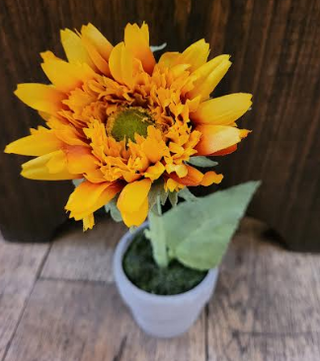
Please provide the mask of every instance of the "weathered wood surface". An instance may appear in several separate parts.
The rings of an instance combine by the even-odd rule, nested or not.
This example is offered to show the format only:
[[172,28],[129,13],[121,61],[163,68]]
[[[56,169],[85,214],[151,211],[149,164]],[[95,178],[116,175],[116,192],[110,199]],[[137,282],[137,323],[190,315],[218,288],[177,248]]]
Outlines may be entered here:
[[158,341],[143,334],[136,326],[127,310],[122,303],[114,285],[46,280],[40,280],[37,284],[31,297],[7,357],[5,361],[74,361],[78,360],[85,361],[138,361],[146,361],[205,360],[204,335],[204,326],[203,317],[188,334],[175,341]]
[[1,361],[13,336],[20,318],[38,275],[38,273],[49,249],[49,245],[23,245],[9,244],[5,242],[0,233],[0,359]]
[[[15,98],[12,93],[17,82],[45,81],[40,69],[38,53],[49,48],[62,54],[59,42],[59,28],[79,28],[83,23],[94,22],[113,42],[121,40],[124,25],[129,22],[146,20],[150,24],[152,44],[167,42],[169,50],[182,50],[193,41],[204,37],[210,42],[213,56],[223,52],[232,54],[233,66],[218,90],[218,94],[241,91],[252,92],[254,96],[254,108],[241,123],[254,132],[237,153],[222,160],[221,169],[226,175],[224,184],[228,185],[251,179],[263,179],[263,184],[250,209],[250,214],[262,219],[280,232],[290,247],[297,250],[320,250],[320,224],[316,215],[320,213],[320,168],[319,164],[320,140],[320,105],[319,100],[320,58],[320,0],[269,0],[265,1],[245,0],[228,1],[224,0],[139,0],[133,1],[107,0],[1,0],[0,5],[0,46],[3,55],[0,60],[0,112],[2,123],[1,149],[10,141],[26,134],[29,126],[38,124],[39,117]],[[19,177],[19,168],[22,158],[10,155],[3,155],[0,151],[0,167],[2,171],[0,179],[0,227],[8,239],[21,240],[44,240],[49,238],[53,231],[65,218],[63,207],[72,187],[66,183],[44,183],[25,180]]]
[[115,244],[128,229],[122,223],[115,225],[111,219],[106,218],[98,221],[93,230],[83,233],[80,224],[63,233],[56,237],[45,265],[42,272],[41,276],[47,278],[57,278],[73,280],[85,280],[113,282],[112,267],[112,260],[113,252],[112,248]]
[[[111,272],[110,261],[113,246],[123,232],[123,227],[110,221],[101,222],[86,241],[81,229],[72,229],[60,235],[45,259],[46,245],[21,246],[0,242],[0,361],[11,361],[182,361],[319,361],[320,350],[320,255],[291,253],[271,243],[264,233],[267,227],[260,222],[246,218],[231,245],[222,265],[215,295],[197,322],[185,336],[170,340],[157,340],[143,334],[134,323],[127,309],[123,304],[109,275],[103,275],[103,266],[106,274]],[[41,262],[44,258],[46,263],[42,267]],[[82,262],[84,272],[79,268]],[[79,247],[75,246],[79,239]]]
[[215,296],[209,305],[208,320],[208,361],[248,360],[261,361],[279,360],[302,361],[315,361],[320,359],[320,257],[316,255],[290,253],[277,246],[265,243],[259,233],[264,230],[260,222],[250,222],[244,224],[226,256],[223,263]]

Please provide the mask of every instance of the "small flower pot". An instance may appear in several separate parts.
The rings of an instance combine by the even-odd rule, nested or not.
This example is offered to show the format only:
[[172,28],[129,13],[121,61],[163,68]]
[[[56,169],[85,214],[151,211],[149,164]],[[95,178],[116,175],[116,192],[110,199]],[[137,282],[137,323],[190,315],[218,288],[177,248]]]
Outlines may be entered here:
[[[126,275],[123,269],[123,257],[130,244],[135,237],[135,233],[131,233],[127,232],[121,239],[116,248],[113,266],[115,281],[119,292],[125,304],[129,307],[136,322],[146,333],[152,336],[163,338],[171,338],[182,334],[188,330],[197,319],[206,303],[208,302],[214,290],[216,284],[218,273],[218,268],[211,269],[205,277],[197,286],[190,290],[181,294],[165,296],[152,294],[140,289],[131,282]],[[147,227],[147,223],[145,223],[135,231],[138,232]]]

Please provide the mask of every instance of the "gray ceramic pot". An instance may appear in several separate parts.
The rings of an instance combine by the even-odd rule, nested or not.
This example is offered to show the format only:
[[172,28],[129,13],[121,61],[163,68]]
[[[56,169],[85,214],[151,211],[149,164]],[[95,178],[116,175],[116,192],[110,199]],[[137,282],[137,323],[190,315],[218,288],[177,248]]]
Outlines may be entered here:
[[[197,319],[206,303],[208,302],[214,290],[218,274],[218,268],[210,270],[201,283],[191,290],[181,294],[169,296],[164,296],[151,294],[144,291],[135,286],[127,277],[124,272],[122,265],[123,256],[134,237],[134,234],[127,232],[122,238],[117,246],[114,257],[113,268],[116,285],[123,300],[130,309],[135,320],[140,327],[148,334],[156,337],[169,338],[177,336],[187,331]],[[148,223],[145,223],[137,229],[137,232],[146,227]]]

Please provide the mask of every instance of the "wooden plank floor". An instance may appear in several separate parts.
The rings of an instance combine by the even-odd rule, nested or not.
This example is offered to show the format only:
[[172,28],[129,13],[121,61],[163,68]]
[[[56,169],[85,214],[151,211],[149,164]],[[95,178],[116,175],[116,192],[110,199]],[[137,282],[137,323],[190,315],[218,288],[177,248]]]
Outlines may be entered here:
[[115,288],[111,271],[111,263],[113,248],[116,242],[125,231],[123,226],[106,219],[99,222],[92,232],[83,234],[80,228],[73,228],[59,235],[52,245],[21,245],[6,243],[0,238],[0,361],[234,361],[238,360],[251,361],[320,361],[320,255],[290,253],[271,243],[263,234],[265,227],[262,223],[252,219],[245,219],[233,241],[221,267],[216,293],[198,321],[187,334],[172,340],[158,340],[144,335],[137,327],[119,297]]

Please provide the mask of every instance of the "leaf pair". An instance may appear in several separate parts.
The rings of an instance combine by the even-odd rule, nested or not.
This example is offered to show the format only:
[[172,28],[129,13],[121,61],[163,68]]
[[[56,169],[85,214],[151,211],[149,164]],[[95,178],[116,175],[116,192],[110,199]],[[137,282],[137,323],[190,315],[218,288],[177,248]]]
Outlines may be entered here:
[[168,252],[169,258],[178,260],[183,264],[188,267],[200,270],[206,270],[216,267],[221,261],[231,239],[238,226],[239,222],[243,216],[252,197],[260,183],[252,181],[221,191],[216,192],[207,196],[195,200],[181,203],[167,212],[161,217],[156,218],[150,216],[150,230],[147,236],[151,238],[151,242],[154,248],[154,253],[161,251],[162,260],[164,249]]

